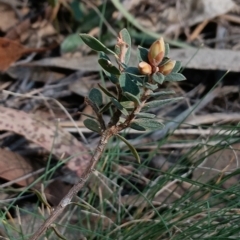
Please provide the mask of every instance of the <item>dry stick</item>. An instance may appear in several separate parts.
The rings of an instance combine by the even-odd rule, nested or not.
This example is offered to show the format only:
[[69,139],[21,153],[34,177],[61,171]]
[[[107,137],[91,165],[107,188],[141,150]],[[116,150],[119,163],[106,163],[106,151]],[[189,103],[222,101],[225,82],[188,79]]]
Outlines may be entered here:
[[85,171],[81,177],[79,182],[73,186],[70,190],[61,201],[57,207],[56,208],[45,221],[43,224],[29,240],[37,240],[47,229],[63,211],[64,210],[66,206],[70,204],[72,199],[84,185],[94,168],[94,167],[100,158],[110,137],[117,134],[124,129],[129,126],[130,122],[134,119],[136,113],[140,112],[141,109],[144,105],[147,99],[149,90],[145,90],[141,99],[142,103],[134,109],[130,115],[126,118],[125,122],[121,124],[118,126],[109,124],[109,128],[108,128],[102,132],[101,138],[94,154],[88,166]]
[[50,215],[35,233],[29,240],[36,240],[48,229],[58,216],[62,213],[66,206],[70,204],[73,197],[77,195],[78,191],[83,187],[86,181],[90,175],[94,168],[94,167],[100,158],[110,137],[113,135],[113,129],[111,128],[106,130],[102,133],[101,138],[94,154],[86,170],[81,177],[80,181],[71,188],[70,190],[63,198],[56,208],[52,211]]

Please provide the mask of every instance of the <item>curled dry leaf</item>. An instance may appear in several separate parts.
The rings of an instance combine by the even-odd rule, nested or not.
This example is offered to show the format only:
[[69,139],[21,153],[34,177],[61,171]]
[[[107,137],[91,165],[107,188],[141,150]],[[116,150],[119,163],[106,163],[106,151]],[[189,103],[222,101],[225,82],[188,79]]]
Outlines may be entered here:
[[[9,151],[5,149],[0,149],[0,177],[6,180],[11,181],[24,176],[34,171],[34,169],[31,163],[31,162],[20,155],[16,153]],[[17,181],[15,182],[19,185],[23,187],[27,186],[35,180],[33,176],[23,180]]]
[[6,71],[12,63],[13,63],[19,59],[26,54],[29,54],[33,52],[43,52],[47,50],[46,48],[27,48],[15,41],[5,38],[0,38],[0,71]]
[[67,164],[68,169],[76,173],[77,176],[81,176],[86,169],[90,161],[91,156],[87,148],[80,142],[69,133],[65,131],[60,127],[50,122],[44,121],[30,114],[25,113],[25,112],[4,107],[0,106],[0,130],[6,130],[11,131],[24,136],[27,139],[35,143],[49,151],[53,153],[57,158],[62,159],[70,158]]
[[14,41],[4,38],[0,38],[0,71],[6,71],[12,63],[13,63],[18,60],[22,56],[25,49],[25,47],[18,43]]

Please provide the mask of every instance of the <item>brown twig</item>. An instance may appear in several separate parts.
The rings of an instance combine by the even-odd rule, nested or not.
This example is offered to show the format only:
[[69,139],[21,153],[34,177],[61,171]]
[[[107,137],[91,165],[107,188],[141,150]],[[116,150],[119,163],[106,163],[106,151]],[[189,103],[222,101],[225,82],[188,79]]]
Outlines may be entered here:
[[70,204],[73,197],[77,195],[78,191],[80,191],[89,177],[94,168],[96,164],[99,160],[105,148],[110,137],[117,134],[124,129],[128,127],[131,122],[135,117],[135,114],[141,111],[141,109],[144,105],[144,104],[148,97],[148,90],[145,90],[141,99],[142,100],[142,104],[138,106],[131,112],[129,116],[124,123],[119,125],[120,126],[114,125],[115,126],[108,125],[108,128],[102,132],[101,138],[94,154],[86,170],[81,177],[80,181],[71,188],[70,190],[64,197],[56,208],[45,221],[43,224],[37,231],[29,240],[37,240],[51,225],[61,213],[62,213],[66,206]]
[[70,190],[64,197],[58,205],[51,213],[50,215],[40,227],[29,240],[37,240],[51,225],[71,202],[72,198],[77,195],[77,194],[82,188],[93,170],[96,164],[100,158],[107,144],[108,140],[114,133],[114,129],[111,128],[106,130],[102,133],[101,138],[94,154],[86,170],[82,176],[79,182],[73,186]]

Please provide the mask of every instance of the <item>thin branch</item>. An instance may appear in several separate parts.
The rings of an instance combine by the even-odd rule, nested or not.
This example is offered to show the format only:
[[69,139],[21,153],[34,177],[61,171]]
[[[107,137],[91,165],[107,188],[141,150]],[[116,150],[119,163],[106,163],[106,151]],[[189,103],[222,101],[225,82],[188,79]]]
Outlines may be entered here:
[[[119,126],[108,126],[108,129],[104,130],[102,134],[101,138],[94,154],[86,170],[81,177],[79,182],[73,186],[70,190],[61,201],[57,207],[56,208],[45,221],[43,224],[37,231],[29,240],[37,240],[51,225],[56,219],[62,213],[66,206],[70,204],[73,197],[77,195],[78,191],[81,190],[94,168],[94,167],[100,158],[110,137],[116,134],[125,128],[129,126],[130,122],[134,119],[135,115],[135,113],[139,112],[143,106],[147,98],[147,94],[148,90],[146,90],[143,95],[142,98],[143,101],[141,105],[137,106],[132,112],[126,120],[124,124],[122,124]],[[101,120],[101,118],[99,115],[98,118],[100,117]]]
[[80,181],[71,188],[70,190],[63,198],[56,208],[52,211],[50,215],[35,233],[29,240],[37,240],[51,225],[56,219],[71,202],[72,198],[77,195],[77,194],[82,188],[89,177],[92,171],[93,171],[96,164],[99,160],[107,144],[108,140],[113,134],[113,129],[107,129],[107,130],[103,132],[101,138],[94,154],[86,170],[81,177]]

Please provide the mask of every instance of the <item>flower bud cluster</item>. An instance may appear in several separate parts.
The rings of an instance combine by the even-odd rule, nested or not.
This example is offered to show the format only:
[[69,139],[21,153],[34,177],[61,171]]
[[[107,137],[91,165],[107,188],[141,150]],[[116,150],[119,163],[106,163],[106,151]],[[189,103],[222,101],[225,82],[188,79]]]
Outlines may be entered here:
[[155,73],[158,72],[163,73],[161,74],[166,75],[170,74],[174,67],[176,63],[176,61],[170,60],[166,62],[167,63],[161,65],[165,55],[165,44],[163,39],[161,36],[161,38],[155,41],[150,47],[148,53],[148,62],[140,62],[138,66],[140,73],[144,75],[150,75]]

